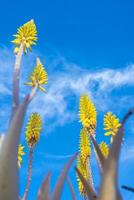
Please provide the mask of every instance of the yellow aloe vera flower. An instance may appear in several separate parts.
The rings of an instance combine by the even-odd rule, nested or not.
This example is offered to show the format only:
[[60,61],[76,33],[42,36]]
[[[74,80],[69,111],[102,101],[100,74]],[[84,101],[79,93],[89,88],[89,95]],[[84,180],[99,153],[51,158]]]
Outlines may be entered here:
[[[91,154],[90,140],[89,139],[88,134],[84,128],[83,128],[80,133],[80,137],[79,152],[80,153],[78,157],[78,160],[77,167],[80,171],[86,180],[88,179],[88,172],[89,162],[89,158]],[[86,195],[86,191],[85,191],[82,183],[78,176],[77,177],[78,185],[80,193],[84,196]]]
[[89,158],[91,154],[91,150],[90,141],[87,133],[83,128],[80,133],[80,140],[79,149],[81,157],[81,159],[84,165],[84,163],[85,163],[88,158],[89,160]]
[[40,133],[42,129],[42,121],[41,116],[37,113],[36,112],[32,114],[29,119],[26,129],[26,140],[29,147],[29,148],[33,148],[38,141],[40,136]]
[[46,91],[41,85],[47,84],[48,78],[47,73],[44,67],[40,61],[39,57],[38,59],[37,57],[36,65],[34,69],[32,74],[31,74],[29,78],[30,80],[31,81],[24,84],[27,85],[34,87],[37,86],[40,90],[44,92]]
[[88,95],[83,95],[80,97],[79,110],[79,115],[80,121],[82,124],[84,128],[88,128],[95,129],[96,127],[96,109],[94,105],[89,98]]
[[118,118],[115,116],[117,115],[115,115],[110,112],[108,112],[104,117],[104,130],[106,131],[105,136],[111,136],[111,142],[112,142],[114,137],[118,131],[118,130],[121,125],[121,123],[120,123]]
[[31,20],[29,21],[17,29],[17,34],[12,35],[16,38],[11,42],[14,43],[16,46],[14,52],[17,53],[18,53],[18,49],[19,51],[18,47],[20,47],[20,45],[23,45],[24,51],[25,53],[27,49],[32,50],[31,47],[31,46],[36,44],[37,38],[37,33],[36,26],[34,22],[34,20]]
[[101,142],[99,146],[104,157],[107,158],[109,153],[109,149],[107,144],[105,142]]
[[[88,180],[88,171],[89,159],[88,161],[87,159],[85,164],[83,164],[81,156],[79,154],[77,161],[77,167],[85,179]],[[77,176],[78,187],[81,195],[84,196],[86,196],[86,192],[82,183],[79,177]]]
[[24,150],[24,145],[23,147],[20,143],[18,149],[18,166],[20,169],[22,161],[22,156],[24,156],[25,155]]

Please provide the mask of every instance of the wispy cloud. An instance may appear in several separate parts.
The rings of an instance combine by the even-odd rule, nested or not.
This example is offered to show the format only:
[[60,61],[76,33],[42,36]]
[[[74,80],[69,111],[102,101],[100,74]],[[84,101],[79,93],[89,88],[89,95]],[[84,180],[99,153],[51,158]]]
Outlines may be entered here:
[[[49,79],[47,87],[47,93],[43,94],[39,91],[36,97],[31,104],[29,108],[29,112],[34,111],[32,110],[38,111],[47,119],[51,120],[55,119],[53,125],[62,124],[72,120],[76,119],[77,115],[79,96],[84,93],[87,93],[94,102],[98,110],[104,111],[110,108],[115,100],[112,93],[115,88],[119,90],[123,87],[134,86],[134,65],[132,64],[125,67],[124,68],[112,69],[107,68],[96,71],[84,69],[80,66],[73,63],[68,62],[62,55],[57,57],[49,60],[48,67]],[[0,95],[11,95],[11,79],[12,69],[14,58],[11,51],[6,48],[1,49],[0,64],[2,66],[0,69],[1,77],[2,77],[0,85]],[[22,79],[21,83],[26,80],[34,65],[37,52],[36,52],[26,57],[23,62]],[[127,102],[128,98],[131,99],[131,96],[127,95],[120,98],[120,102]],[[26,93],[28,87],[22,86],[22,96]]]
[[[49,75],[49,82],[46,95],[39,94],[34,102],[32,103],[31,108],[38,107],[35,105],[42,105],[39,109],[43,115],[52,118],[56,116],[58,123],[63,123],[69,120],[69,121],[74,119],[77,117],[78,103],[79,96],[84,93],[88,94],[93,101],[94,101],[96,105],[98,110],[104,111],[111,108],[111,104],[114,104],[114,97],[112,97],[112,92],[115,88],[121,90],[124,86],[128,87],[129,86],[134,86],[133,73],[134,75],[134,65],[127,66],[123,69],[103,69],[100,71],[94,72],[89,70],[85,70],[80,67],[66,61],[62,59],[61,68],[65,69],[60,72],[54,72]],[[122,97],[119,104],[127,102],[128,98],[131,99],[128,95]],[[116,106],[118,103],[116,101]]]
[[132,161],[133,163],[134,157],[134,144],[132,142],[128,141],[126,141],[128,142],[122,145],[121,160],[123,162]]

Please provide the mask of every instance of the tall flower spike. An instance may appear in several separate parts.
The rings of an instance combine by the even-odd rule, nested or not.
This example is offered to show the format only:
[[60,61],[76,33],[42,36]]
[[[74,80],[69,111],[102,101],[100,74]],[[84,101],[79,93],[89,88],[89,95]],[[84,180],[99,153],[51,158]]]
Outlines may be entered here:
[[48,78],[47,73],[45,69],[40,61],[39,57],[38,59],[37,57],[36,65],[34,69],[32,74],[31,74],[29,78],[30,80],[30,82],[25,83],[25,85],[29,85],[30,86],[35,87],[37,86],[40,90],[44,92],[46,91],[41,85],[47,84]]
[[26,49],[32,50],[31,46],[36,44],[37,38],[37,33],[36,26],[34,22],[34,20],[30,20],[30,21],[26,23],[17,29],[17,33],[18,34],[12,35],[16,38],[11,42],[14,43],[16,46],[14,50],[15,53],[19,53],[18,52],[20,45],[23,45],[24,51],[25,52],[28,50]]
[[[80,133],[80,137],[79,152],[78,160],[77,165],[78,168],[86,180],[88,180],[89,176],[89,158],[91,154],[91,150],[89,138],[87,132],[86,133],[85,129],[82,129]],[[82,183],[78,176],[77,175],[78,187],[81,195],[86,196],[86,191],[85,191]]]
[[18,166],[20,169],[22,161],[22,156],[24,156],[25,155],[24,150],[24,145],[23,147],[20,143],[18,149]]
[[107,144],[105,142],[101,142],[99,146],[104,157],[107,158],[109,153],[109,149]]
[[38,141],[40,136],[40,133],[42,129],[42,121],[41,116],[37,113],[33,113],[30,118],[27,125],[26,130],[26,140],[29,147],[29,148],[33,148]]
[[79,149],[81,157],[82,163],[83,161],[83,165],[85,163],[88,158],[89,160],[89,158],[91,154],[91,150],[90,143],[88,135],[84,129],[82,129],[80,133],[80,142]]
[[115,115],[110,112],[108,112],[104,117],[104,130],[106,131],[105,136],[111,136],[111,144],[113,141],[114,137],[118,131],[118,130],[121,125],[121,123],[120,123],[118,118],[115,116],[117,115]]
[[84,128],[91,130],[95,130],[96,126],[96,110],[94,105],[91,101],[87,95],[83,95],[80,97],[79,110],[79,115],[80,121],[82,124]]

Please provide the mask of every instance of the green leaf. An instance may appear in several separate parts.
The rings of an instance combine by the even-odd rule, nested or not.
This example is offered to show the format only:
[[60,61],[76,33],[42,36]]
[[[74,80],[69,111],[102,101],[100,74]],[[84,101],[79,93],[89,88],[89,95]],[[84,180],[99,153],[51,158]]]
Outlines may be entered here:
[[63,169],[63,171],[60,176],[56,184],[54,191],[52,195],[52,200],[60,200],[61,196],[61,195],[63,188],[66,178],[68,172],[72,164],[72,163],[76,158],[78,154],[75,154],[68,162]]
[[51,174],[49,171],[43,182],[38,192],[37,199],[38,200],[50,200],[50,180]]
[[103,166],[104,166],[105,159],[101,151],[99,146],[93,136],[92,135],[90,136],[94,146],[96,156],[99,163],[99,165],[101,169],[101,172],[103,170]]
[[83,185],[85,190],[86,190],[87,195],[89,199],[89,200],[93,200],[97,198],[97,197],[93,189],[91,184],[85,179],[77,167],[75,167],[77,173]]
[[19,199],[19,190],[18,186],[19,184],[18,171],[18,167],[17,163],[18,159],[18,148],[20,136],[23,120],[26,110],[28,104],[28,100],[29,96],[27,96],[24,100],[23,102],[18,109],[17,109],[11,122],[7,133],[3,141],[0,153],[0,199],[3,200],[14,199],[12,200]]
[[134,112],[134,108],[132,108],[124,117],[121,124],[122,124],[118,130],[118,131],[115,137],[111,147],[109,151],[109,154],[107,159],[105,163],[104,164],[104,168],[102,176],[102,181],[100,187],[100,195],[99,200],[114,200],[112,199],[118,200],[122,200],[121,194],[120,194],[117,183],[118,183],[118,163],[121,146],[124,133],[124,129],[123,127],[126,121]]
[[107,200],[107,199],[111,200],[115,199],[116,200],[122,199],[120,193],[118,189],[117,182],[117,177],[118,171],[117,173],[119,154],[120,150],[123,136],[124,132],[124,130],[122,126],[121,126],[118,131],[116,136],[115,137],[111,147],[109,151],[109,154],[107,160],[105,161],[102,176],[102,182],[100,186],[100,196],[99,200]]

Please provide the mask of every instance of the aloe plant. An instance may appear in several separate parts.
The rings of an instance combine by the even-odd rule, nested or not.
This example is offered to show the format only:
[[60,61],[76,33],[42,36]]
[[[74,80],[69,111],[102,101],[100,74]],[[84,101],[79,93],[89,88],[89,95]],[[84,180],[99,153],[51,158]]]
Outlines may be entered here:
[[[30,118],[26,129],[26,138],[27,144],[29,148],[29,164],[28,177],[25,191],[23,196],[21,199],[19,192],[19,180],[18,171],[21,164],[22,160],[21,156],[24,155],[23,149],[24,147],[19,144],[21,130],[23,123],[24,118],[29,104],[35,96],[37,90],[41,90],[43,92],[47,92],[43,86],[43,85],[47,84],[47,73],[44,67],[39,58],[37,58],[35,66],[33,72],[29,77],[29,82],[23,83],[26,85],[31,86],[31,91],[20,103],[19,97],[21,92],[19,87],[20,83],[20,79],[21,63],[24,54],[28,53],[28,50],[32,51],[32,45],[35,45],[37,40],[37,33],[36,26],[33,19],[29,21],[17,29],[17,34],[14,35],[14,40],[12,41],[15,45],[14,51],[15,55],[15,60],[13,76],[13,85],[12,96],[13,98],[11,115],[8,130],[6,134],[0,136],[0,198],[2,200],[24,200],[28,199],[28,194],[30,186],[32,175],[32,162],[33,158],[34,148],[39,139],[42,126],[42,119],[38,113],[33,113]],[[74,155],[70,160],[63,170],[58,180],[52,195],[52,200],[56,200],[60,199],[64,184],[67,179],[73,197],[75,200],[75,195],[73,192],[73,187],[67,176],[68,171],[73,161],[78,155]],[[49,186],[50,182],[50,173],[44,180],[39,190],[37,198],[39,200],[49,200],[50,196],[49,192],[50,190]]]
[[[99,159],[101,167],[101,183],[99,187],[99,193],[97,194],[92,188],[92,186],[89,181],[85,179],[81,172],[80,172],[78,168],[76,168],[76,171],[85,189],[88,199],[91,200],[97,199],[98,200],[108,200],[106,199],[113,200],[122,200],[122,197],[118,188],[118,165],[119,155],[121,147],[121,145],[124,133],[124,126],[127,119],[134,113],[134,109],[131,109],[124,117],[112,144],[110,149],[109,150],[109,154],[107,158],[105,159],[101,150],[99,146],[93,136],[91,134],[90,137],[91,139],[96,152],[96,158]],[[123,187],[126,189],[133,191],[133,189],[128,187]]]
[[[104,117],[104,130],[106,131],[105,135],[110,137],[111,147],[110,147],[103,141],[99,144],[97,143],[96,138],[97,114],[95,106],[87,95],[82,95],[80,98],[79,116],[82,127],[80,135],[80,139],[79,152],[72,156],[61,172],[51,195],[50,192],[50,185],[52,173],[48,172],[39,189],[36,199],[39,200],[60,200],[63,192],[65,181],[67,181],[71,194],[72,200],[76,200],[76,196],[72,181],[68,176],[68,172],[74,160],[77,158],[77,166],[75,167],[77,174],[78,186],[83,199],[87,198],[91,200],[97,199],[98,200],[122,200],[122,197],[118,188],[118,163],[122,140],[124,133],[124,126],[127,119],[134,113],[134,109],[132,109],[126,114],[121,123],[115,115],[108,111]],[[34,149],[40,137],[43,121],[39,113],[32,113],[26,127],[26,141],[29,148],[29,157],[28,174],[26,186],[23,197],[20,197],[19,190],[19,178],[18,171],[22,160],[21,156],[24,155],[23,148],[20,144],[20,134],[24,119],[28,106],[35,96],[38,89],[45,94],[46,90],[43,86],[47,84],[48,78],[46,70],[41,62],[39,58],[37,58],[33,71],[28,80],[24,84],[31,87],[30,93],[24,97],[24,99],[20,102],[20,79],[21,63],[23,56],[32,50],[32,46],[36,44],[37,40],[37,32],[34,20],[30,20],[19,28],[14,36],[14,40],[12,41],[15,45],[14,51],[15,55],[15,60],[13,76],[12,98],[13,100],[9,126],[5,135],[0,135],[0,200],[27,200],[30,186],[31,186],[32,168]],[[98,194],[95,190],[93,180],[92,169],[90,165],[90,161],[92,148],[93,146],[100,169],[101,182]],[[133,189],[126,186],[122,187],[133,192]]]

